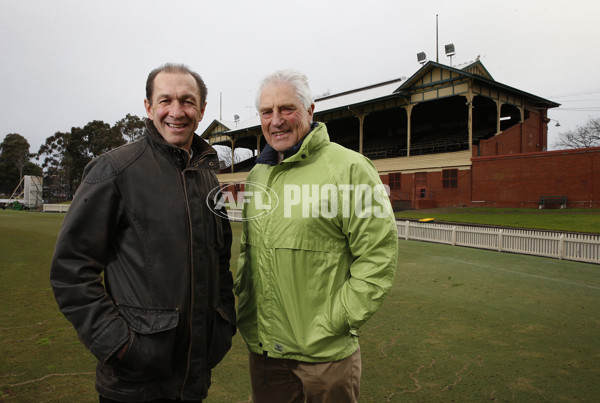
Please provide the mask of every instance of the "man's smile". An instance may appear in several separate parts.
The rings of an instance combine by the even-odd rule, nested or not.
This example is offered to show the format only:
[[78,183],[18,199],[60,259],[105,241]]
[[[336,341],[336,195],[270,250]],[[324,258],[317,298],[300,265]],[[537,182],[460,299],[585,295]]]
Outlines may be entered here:
[[167,126],[171,128],[178,129],[183,128],[187,126],[187,124],[182,124],[166,123]]

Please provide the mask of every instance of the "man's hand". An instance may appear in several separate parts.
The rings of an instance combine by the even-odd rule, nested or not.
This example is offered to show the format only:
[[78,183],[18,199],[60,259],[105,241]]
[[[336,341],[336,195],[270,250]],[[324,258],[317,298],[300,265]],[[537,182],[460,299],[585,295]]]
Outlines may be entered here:
[[128,343],[127,343],[117,352],[116,356],[119,361],[122,360],[125,355],[126,352],[128,347]]

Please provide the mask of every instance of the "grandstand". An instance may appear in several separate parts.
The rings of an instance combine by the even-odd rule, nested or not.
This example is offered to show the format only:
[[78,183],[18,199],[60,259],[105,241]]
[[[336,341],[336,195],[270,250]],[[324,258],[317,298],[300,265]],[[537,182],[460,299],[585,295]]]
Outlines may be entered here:
[[[588,149],[582,161],[579,150],[558,152],[547,152],[547,110],[560,104],[495,81],[479,59],[469,63],[453,67],[430,61],[425,63],[414,75],[315,99],[314,121],[326,122],[331,140],[365,155],[373,161],[384,183],[390,185],[392,201],[396,209],[459,206],[539,207],[541,197],[566,196],[566,207],[600,207],[600,149]],[[228,122],[216,120],[201,134],[209,143],[248,148],[259,154],[265,144],[258,116],[244,121]],[[242,183],[254,163],[254,159],[222,169],[218,177],[223,186]],[[561,179],[574,163],[577,167],[568,175],[571,180],[567,185]],[[541,172],[537,167],[542,160],[544,168]]]

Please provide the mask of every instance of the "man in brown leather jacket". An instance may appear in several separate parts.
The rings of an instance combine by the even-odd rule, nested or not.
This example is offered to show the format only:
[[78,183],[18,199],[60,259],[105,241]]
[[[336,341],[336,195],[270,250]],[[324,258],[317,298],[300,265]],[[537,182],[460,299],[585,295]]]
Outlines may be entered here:
[[185,66],[168,64],[152,71],[148,77],[145,104],[148,117],[144,136],[139,140],[111,151],[91,161],[85,169],[82,182],[69,209],[58,237],[52,262],[50,280],[57,301],[62,312],[75,328],[80,339],[97,359],[96,388],[100,395],[100,402],[199,401],[206,397],[212,369],[229,350],[236,327],[232,279],[229,269],[231,234],[229,222],[214,213],[207,199],[208,194],[219,185],[214,172],[220,165],[215,150],[194,133],[204,114],[207,90],[200,76]]

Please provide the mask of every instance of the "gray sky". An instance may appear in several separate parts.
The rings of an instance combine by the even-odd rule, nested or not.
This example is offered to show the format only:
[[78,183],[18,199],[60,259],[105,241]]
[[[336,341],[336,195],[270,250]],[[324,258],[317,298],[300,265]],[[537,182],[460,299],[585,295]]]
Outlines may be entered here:
[[166,62],[184,63],[201,74],[209,89],[207,110],[198,132],[202,132],[216,117],[231,121],[237,113],[243,120],[254,115],[254,97],[258,82],[265,75],[280,68],[293,68],[308,74],[313,94],[335,93],[413,74],[420,66],[415,55],[423,50],[431,61],[436,59],[436,13],[439,17],[439,62],[451,64],[444,52],[444,44],[453,43],[456,49],[453,65],[474,60],[478,56],[493,77],[499,82],[560,103],[562,108],[549,111],[549,117],[561,123],[559,128],[551,121],[549,142],[553,144],[557,133],[569,130],[600,114],[600,55],[596,42],[600,35],[600,3],[596,0],[424,0],[417,2],[394,0],[305,0],[301,1],[249,0],[175,0],[171,1],[139,0],[24,0],[20,1],[0,0],[0,142],[8,133],[19,133],[29,141],[33,153],[56,131],[64,132],[94,120],[102,120],[112,125],[128,113],[145,116],[143,104],[145,80],[150,70]]

